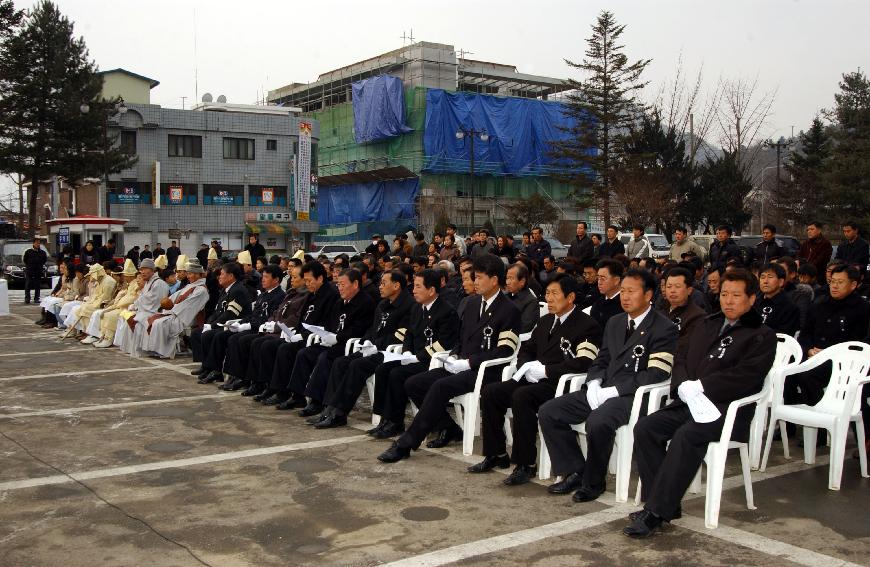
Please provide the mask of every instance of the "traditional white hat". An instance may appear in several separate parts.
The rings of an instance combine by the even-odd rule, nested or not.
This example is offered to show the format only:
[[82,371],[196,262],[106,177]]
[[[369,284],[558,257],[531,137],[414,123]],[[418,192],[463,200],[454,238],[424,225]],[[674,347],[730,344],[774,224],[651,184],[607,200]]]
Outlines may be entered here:
[[162,270],[168,268],[168,259],[166,255],[161,255],[154,261],[155,267]]
[[294,259],[297,259],[301,261],[304,260],[305,253],[303,249],[299,249],[293,256]]
[[185,271],[189,260],[188,256],[183,254],[178,256],[176,263],[175,269],[178,271]]
[[208,252],[207,260],[218,260],[218,257],[217,252],[215,248],[211,247]]
[[251,257],[250,251],[245,250],[245,251],[240,252],[237,258],[237,263],[245,265],[252,265],[253,263]]
[[106,275],[105,271],[102,265],[98,263],[95,263],[90,266],[86,277],[90,278],[94,278],[101,277]]
[[115,272],[116,274],[124,276],[137,276],[137,270],[135,265],[131,259],[127,258],[124,263],[123,269]]

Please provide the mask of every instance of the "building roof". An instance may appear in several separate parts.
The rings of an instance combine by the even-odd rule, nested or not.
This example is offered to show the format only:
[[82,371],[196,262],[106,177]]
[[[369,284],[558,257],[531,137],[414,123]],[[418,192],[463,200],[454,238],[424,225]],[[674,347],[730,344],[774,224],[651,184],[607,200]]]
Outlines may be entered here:
[[56,218],[45,221],[45,225],[62,224],[104,224],[108,225],[115,224],[122,225],[127,223],[129,219],[124,219],[108,217],[102,217],[95,215],[80,214],[74,217],[64,218]]
[[149,88],[152,89],[159,85],[159,81],[137,74],[122,68],[118,68],[110,70],[102,71],[98,72],[99,75],[118,73],[127,75],[134,78],[142,80],[149,83]]

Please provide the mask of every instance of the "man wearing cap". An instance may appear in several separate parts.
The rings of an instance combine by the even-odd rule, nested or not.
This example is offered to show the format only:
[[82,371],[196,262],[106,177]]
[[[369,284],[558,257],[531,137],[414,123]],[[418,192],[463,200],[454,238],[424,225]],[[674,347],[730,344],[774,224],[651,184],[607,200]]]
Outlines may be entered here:
[[81,331],[77,337],[79,340],[87,338],[84,328],[94,311],[101,308],[112,300],[117,283],[111,275],[107,274],[104,268],[101,264],[95,263],[90,268],[86,277],[96,283],[96,288],[86,301],[71,311],[70,315],[64,323],[68,326],[74,326]]
[[[203,325],[193,330],[190,336],[191,348],[194,362],[202,363],[205,359],[211,346],[212,340],[227,322],[240,319],[249,315],[251,311],[251,296],[247,288],[241,283],[242,275],[242,268],[238,263],[230,262],[221,267],[218,277],[218,282],[223,290],[213,313],[208,317]],[[201,380],[205,378],[209,372],[201,366],[198,371]],[[221,376],[220,381],[224,380]]]
[[143,277],[136,269],[132,261],[128,259],[125,262],[123,270],[120,272],[124,289],[104,311],[99,323],[99,340],[94,344],[94,348],[107,348],[112,346],[120,317],[121,313],[132,305],[138,296],[144,282]]
[[145,280],[141,292],[128,311],[121,316],[126,320],[126,325],[119,325],[115,333],[114,344],[120,347],[121,351],[133,355],[133,329],[140,324],[146,324],[149,317],[159,311],[161,301],[169,295],[169,285],[158,276],[154,260],[146,259],[140,262],[139,270]]
[[184,266],[189,281],[188,285],[171,295],[168,299],[171,307],[149,317],[147,324],[138,326],[134,335],[138,350],[154,352],[162,358],[173,358],[176,352],[179,337],[186,327],[190,326],[201,312],[208,299],[208,293],[205,287],[205,271],[195,259]]
[[81,341],[84,344],[94,344],[102,339],[101,323],[103,318],[109,312],[116,309],[118,304],[123,298],[127,296],[127,290],[130,283],[134,281],[137,274],[137,270],[130,259],[125,260],[124,269],[112,272],[117,282],[113,299],[106,304],[104,308],[94,310],[86,327],[86,331],[89,336]]
[[243,284],[248,287],[252,295],[255,295],[261,288],[261,274],[254,269],[252,255],[247,249],[238,254],[237,261],[241,266],[244,272],[242,279]]

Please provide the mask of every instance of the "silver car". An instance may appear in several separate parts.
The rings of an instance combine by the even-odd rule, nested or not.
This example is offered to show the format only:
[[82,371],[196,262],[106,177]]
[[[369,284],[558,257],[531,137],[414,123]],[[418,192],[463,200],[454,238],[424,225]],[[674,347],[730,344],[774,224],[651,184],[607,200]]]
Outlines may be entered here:
[[354,245],[346,244],[326,244],[318,251],[312,254],[316,258],[322,255],[326,257],[331,261],[341,254],[345,254],[349,257],[361,254]]

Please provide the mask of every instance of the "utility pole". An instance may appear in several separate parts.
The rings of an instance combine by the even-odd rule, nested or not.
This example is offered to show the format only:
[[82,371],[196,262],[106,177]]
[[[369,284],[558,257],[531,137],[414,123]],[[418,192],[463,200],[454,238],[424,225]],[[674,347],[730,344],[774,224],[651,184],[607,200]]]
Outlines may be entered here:
[[479,136],[481,141],[486,142],[489,140],[489,134],[484,130],[477,130],[473,128],[465,129],[460,126],[456,133],[456,138],[460,140],[468,136],[470,139],[470,169],[471,215],[471,230],[476,230],[475,217],[475,188],[474,184],[475,166],[474,139]]

